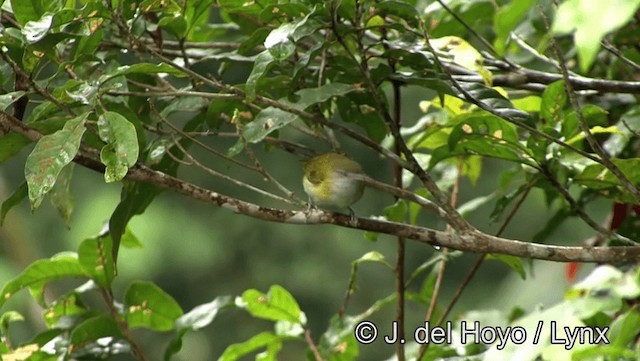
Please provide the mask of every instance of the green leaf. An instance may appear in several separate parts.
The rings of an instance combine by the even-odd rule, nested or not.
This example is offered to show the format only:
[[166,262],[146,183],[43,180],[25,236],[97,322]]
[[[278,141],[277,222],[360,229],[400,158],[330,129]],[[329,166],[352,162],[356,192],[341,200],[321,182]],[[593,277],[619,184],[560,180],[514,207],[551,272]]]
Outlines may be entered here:
[[376,108],[375,101],[370,93],[356,92],[351,92],[342,97],[338,97],[336,102],[341,119],[346,122],[352,122],[358,125],[364,129],[369,137],[376,142],[380,142],[384,139],[388,132],[387,127],[380,113]]
[[3,111],[12,104],[26,94],[26,92],[24,91],[13,91],[15,92],[11,92],[4,94],[0,95],[0,111]]
[[165,351],[164,360],[168,360],[174,355],[179,352],[182,347],[182,340],[187,331],[200,329],[209,325],[215,318],[218,314],[219,311],[225,308],[232,307],[236,304],[231,296],[220,296],[208,303],[202,304],[197,306],[177,319],[176,322],[177,335],[170,343]]
[[78,251],[79,262],[89,277],[99,285],[106,288],[109,288],[115,276],[115,266],[112,254],[112,239],[108,234],[107,236],[85,239],[80,245]]
[[128,288],[126,292],[124,304],[126,321],[130,328],[137,328],[142,327],[151,329],[157,331],[167,331],[173,329],[175,322],[183,313],[182,309],[174,299],[153,283],[144,281],[134,281]]
[[22,30],[22,34],[23,33],[28,43],[36,43],[45,37],[49,31],[53,23],[53,14],[45,14],[39,19],[37,21],[33,20],[26,23]]
[[105,181],[108,183],[121,180],[126,174],[129,168],[133,166],[137,160],[139,151],[137,134],[134,125],[118,113],[112,112],[106,112],[99,117],[97,124],[100,138],[108,144],[101,149],[101,161],[106,165],[105,176]]
[[74,61],[80,60],[82,56],[88,55],[89,56],[95,56],[95,52],[103,40],[104,32],[102,28],[98,28],[89,36],[83,36],[76,40],[75,47],[72,49],[71,56]]
[[507,41],[508,41],[511,33],[518,25],[521,20],[525,16],[535,3],[535,0],[520,0],[516,1],[513,1],[501,7],[495,14],[493,18],[494,28],[496,34],[496,38],[494,41],[494,46],[499,55],[504,55]]
[[517,108],[524,111],[529,112],[539,112],[541,107],[541,98],[538,96],[531,95],[525,97],[511,100],[512,104]]
[[142,243],[131,230],[131,229],[127,227],[122,235],[121,240],[121,245],[126,248],[132,249],[139,248],[144,248],[144,245]]
[[260,357],[256,355],[256,360],[276,360],[275,356],[282,347],[282,340],[276,335],[270,332],[263,332],[254,336],[248,340],[242,343],[233,344],[226,348],[222,355],[218,359],[218,361],[234,361],[239,359],[243,356],[260,349],[266,347],[266,354]]
[[70,188],[74,168],[74,164],[72,163],[63,168],[58,176],[55,184],[50,192],[50,199],[52,204],[57,210],[59,214],[62,218],[67,228],[70,228],[70,217],[74,207],[72,194]]
[[477,210],[491,201],[495,198],[495,193],[490,193],[489,195],[483,196],[479,196],[470,200],[459,206],[457,210],[463,217],[467,218],[473,212]]
[[123,337],[119,327],[117,321],[108,315],[99,315],[85,320],[75,327],[73,329],[70,334],[69,339],[72,346],[83,346],[88,343],[95,342],[99,339],[105,337],[115,337],[119,338]]
[[242,128],[242,135],[247,142],[254,143],[258,143],[264,139],[268,135],[272,132],[281,128],[298,119],[297,115],[288,112],[274,107],[269,107],[264,109],[263,109],[256,115],[255,119]]
[[256,95],[256,85],[258,81],[269,69],[272,65],[275,59],[269,50],[264,50],[256,56],[255,60],[254,65],[250,74],[246,81],[245,85],[246,95],[249,101],[255,99]]
[[199,305],[195,307],[190,311],[181,316],[176,322],[176,328],[179,329],[186,328],[194,330],[197,330],[207,326],[214,320],[220,310],[234,305],[234,301],[231,296],[218,296],[211,302]]
[[78,293],[74,292],[60,297],[53,302],[46,308],[42,312],[44,321],[49,328],[53,328],[62,320],[71,316],[77,316],[88,312],[81,301]]
[[180,77],[186,76],[182,71],[168,64],[162,63],[157,64],[145,63],[137,63],[132,65],[127,65],[118,67],[115,71],[105,74],[101,79],[102,82],[115,77],[124,75],[137,74],[160,74],[164,73]]
[[404,20],[411,26],[415,28],[419,27],[419,15],[415,7],[411,5],[404,1],[399,1],[392,0],[388,1],[384,1],[374,5],[377,14],[381,16],[395,16],[400,18]]
[[485,115],[467,114],[458,117],[456,126],[452,130],[449,136],[448,145],[434,149],[429,165],[430,170],[443,159],[460,155],[476,155],[507,160],[535,166],[528,149],[520,144],[515,127],[511,124],[502,119],[492,115]]
[[[589,188],[597,190],[607,190],[615,191],[613,196],[623,195],[627,194],[617,177],[601,164],[594,164],[588,166],[578,175],[574,179],[576,183]],[[640,183],[640,158],[632,158],[628,159],[612,159],[613,163],[618,167],[631,183],[636,185]]]
[[44,13],[47,10],[45,6],[46,3],[55,3],[55,1],[33,0],[11,0],[11,5],[14,14],[19,23],[24,26],[30,21],[35,21],[39,19]]
[[521,258],[513,256],[497,254],[489,254],[486,259],[494,259],[499,261],[503,263],[518,273],[523,280],[526,280],[526,273]]
[[547,86],[544,91],[542,96],[540,110],[540,117],[545,121],[552,124],[558,123],[563,117],[562,109],[566,103],[567,97],[565,90],[563,81],[559,80]]
[[290,57],[295,51],[297,41],[311,34],[317,30],[317,26],[310,26],[307,22],[313,12],[309,12],[305,17],[293,22],[280,25],[279,27],[271,31],[264,41],[264,46],[276,61],[283,61]]
[[11,158],[12,156],[16,154],[27,145],[31,143],[31,140],[18,133],[13,132],[0,136],[0,164]]
[[602,40],[608,33],[621,27],[632,19],[640,4],[640,0],[614,0],[598,2],[591,2],[579,0],[568,0],[559,5],[552,27],[552,31],[557,34],[567,34],[574,31],[574,38],[580,61],[580,67],[582,71],[586,72],[594,61]]
[[26,182],[23,182],[14,192],[11,196],[5,200],[2,204],[0,212],[0,226],[2,226],[4,222],[6,216],[10,210],[21,202],[27,197],[28,191],[28,187]]
[[442,38],[430,39],[429,41],[432,46],[436,49],[446,53],[453,58],[453,62],[467,69],[479,72],[484,77],[483,72],[488,72],[489,78],[485,78],[485,85],[491,85],[490,72],[483,67],[484,58],[472,45],[462,38],[454,36],[447,36]]
[[126,226],[133,216],[143,213],[148,206],[162,190],[157,186],[150,183],[144,183],[137,182],[133,183],[125,183],[121,195],[121,200],[112,214],[109,220],[109,231],[113,241],[113,258],[116,262],[119,249],[120,243],[126,230]]
[[9,333],[9,325],[15,322],[24,321],[24,316],[16,311],[7,311],[0,316],[0,334],[3,338],[8,337]]
[[322,103],[336,96],[341,96],[358,89],[358,88],[350,84],[334,83],[329,83],[316,88],[306,88],[295,92],[297,99],[293,104],[296,109],[303,110],[310,106],[318,103]]
[[29,197],[32,209],[36,209],[40,204],[45,194],[51,190],[62,168],[72,161],[76,154],[79,148],[82,136],[86,130],[84,125],[88,112],[75,118],[68,120],[63,129],[56,132],[50,135],[43,136],[37,143],[34,149],[28,157],[25,166],[25,175],[29,188]]
[[281,286],[277,285],[273,285],[267,294],[262,293],[254,289],[250,289],[244,292],[242,296],[243,305],[252,316],[273,321],[278,321],[282,320],[300,324],[303,324],[303,316],[297,303],[291,294]]
[[6,283],[0,292],[0,307],[11,297],[18,291],[27,287],[37,291],[41,291],[45,285],[49,282],[65,278],[76,277],[85,277],[84,269],[80,265],[77,258],[74,254],[64,253],[55,256],[49,259],[44,259],[38,260],[32,263],[22,272],[15,278]]
[[400,199],[396,201],[393,205],[388,206],[384,208],[384,213],[386,218],[391,221],[396,222],[401,222],[401,223],[405,221],[408,210],[407,205],[405,201]]
[[632,308],[620,315],[611,323],[611,327],[608,335],[612,346],[626,347],[635,340],[640,333],[640,312],[637,308]]

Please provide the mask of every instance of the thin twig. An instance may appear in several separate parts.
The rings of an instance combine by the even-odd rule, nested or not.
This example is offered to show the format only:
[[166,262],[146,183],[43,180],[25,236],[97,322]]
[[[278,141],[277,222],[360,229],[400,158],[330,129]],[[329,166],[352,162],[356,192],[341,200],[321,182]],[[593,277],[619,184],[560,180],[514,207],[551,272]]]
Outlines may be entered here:
[[305,339],[308,345],[314,356],[315,360],[316,361],[324,361],[316,345],[313,340],[312,336],[311,335],[311,330],[307,329],[304,331]]

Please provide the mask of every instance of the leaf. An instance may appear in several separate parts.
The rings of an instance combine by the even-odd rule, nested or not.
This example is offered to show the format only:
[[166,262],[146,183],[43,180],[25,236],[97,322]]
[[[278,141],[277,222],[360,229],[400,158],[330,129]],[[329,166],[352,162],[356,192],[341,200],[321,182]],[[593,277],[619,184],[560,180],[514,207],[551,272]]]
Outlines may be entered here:
[[176,321],[183,313],[182,309],[174,299],[153,283],[144,281],[134,281],[127,289],[124,302],[126,322],[131,329],[142,327],[151,329],[157,331],[167,331],[173,329]]
[[84,271],[80,265],[77,258],[74,254],[64,253],[55,256],[49,259],[44,259],[38,260],[32,263],[22,272],[18,276],[6,283],[0,292],[0,307],[11,297],[18,291],[27,287],[32,288],[37,291],[41,291],[44,286],[49,282],[65,278],[74,277],[85,277]]
[[254,100],[256,96],[256,86],[257,82],[269,69],[272,65],[275,59],[269,50],[264,50],[256,56],[255,62],[251,72],[245,83],[246,97],[247,95],[248,100]]
[[7,311],[0,316],[0,333],[3,337],[7,337],[9,334],[8,330],[10,324],[15,322],[24,321],[24,316],[16,311]]
[[11,158],[12,156],[16,154],[21,150],[27,145],[31,143],[31,140],[18,133],[12,132],[7,134],[0,136],[0,164]]
[[295,108],[299,110],[303,110],[314,104],[322,103],[336,96],[341,96],[356,90],[359,88],[349,84],[335,83],[329,83],[316,88],[306,88],[295,92],[297,99],[294,103]]
[[164,360],[168,360],[174,355],[179,352],[182,347],[182,340],[187,331],[200,329],[206,327],[214,320],[220,310],[225,308],[234,306],[234,300],[229,296],[218,296],[211,302],[199,305],[195,307],[190,311],[179,317],[176,321],[177,336],[170,342],[165,351]]
[[276,335],[270,332],[262,332],[252,337],[248,340],[242,343],[239,343],[228,346],[218,360],[219,361],[234,361],[239,359],[243,356],[262,348],[266,347],[267,348],[265,357],[271,357],[269,358],[260,358],[256,357],[256,360],[276,360],[275,356],[282,346],[282,340]]
[[508,255],[496,254],[489,254],[486,259],[494,259],[499,261],[503,263],[518,273],[523,280],[526,280],[526,273],[524,267],[522,263],[522,259],[518,257]]
[[640,4],[640,0],[615,0],[596,2],[577,0],[568,0],[559,5],[552,27],[552,32],[559,34],[567,34],[575,31],[573,36],[578,52],[581,70],[585,72],[590,68],[600,48],[602,39],[610,32],[621,27],[632,19]]
[[[487,107],[492,109],[492,114],[511,121],[528,121],[532,118],[528,113],[519,109],[515,108],[511,102],[496,90],[479,83],[466,83],[460,82],[457,84],[476,100],[481,102]],[[438,76],[428,77],[423,76],[422,72],[399,72],[390,76],[391,79],[408,84],[421,86],[438,92],[438,93],[451,95],[464,101],[468,101],[464,95],[448,81],[442,80]]]
[[267,107],[269,108],[262,109],[256,116],[254,120],[242,128],[242,135],[247,142],[254,143],[258,143],[264,139],[268,135],[272,132],[281,128],[298,119],[297,115],[288,112],[274,107]]
[[132,249],[137,248],[143,248],[144,246],[131,230],[127,227],[122,235],[121,240],[121,245],[126,248]]
[[611,323],[611,327],[609,333],[609,339],[612,340],[612,345],[615,346],[625,347],[630,343],[634,341],[638,334],[640,334],[640,311],[636,308],[631,308],[621,315],[620,315]]
[[243,305],[252,316],[273,321],[278,321],[282,320],[300,324],[303,322],[303,316],[297,303],[291,294],[281,286],[277,285],[273,285],[267,294],[262,293],[254,289],[250,289],[244,292],[242,296]]
[[56,132],[50,135],[43,136],[37,143],[34,149],[28,157],[25,166],[25,175],[29,188],[29,197],[32,209],[36,209],[40,204],[45,194],[51,190],[62,168],[72,161],[76,154],[79,148],[82,136],[86,130],[84,125],[88,112],[75,118],[68,120],[63,129]]
[[15,91],[11,92],[0,95],[0,111],[4,111],[5,110],[12,104],[26,94],[26,92],[24,91]]
[[142,214],[149,205],[162,190],[157,186],[150,183],[144,183],[137,182],[133,183],[128,183],[124,185],[121,195],[121,200],[112,214],[109,220],[109,231],[113,241],[113,256],[114,262],[117,262],[117,258],[119,247],[129,221],[136,215]]
[[[453,62],[467,69],[479,72],[482,75],[486,85],[491,85],[491,73],[482,65],[484,60],[483,56],[469,43],[464,39],[454,36],[447,36],[442,38],[428,39],[433,48],[444,52],[453,58]],[[486,74],[489,77],[485,77]]]
[[46,14],[36,21],[28,21],[23,28],[22,31],[28,43],[32,44],[38,42],[46,36],[50,29],[53,23],[53,14]]
[[23,182],[14,192],[11,196],[5,200],[2,204],[0,212],[0,226],[2,226],[4,222],[6,216],[10,210],[21,202],[27,197],[28,191],[28,187],[26,182]]
[[495,197],[495,193],[491,193],[485,196],[480,196],[472,199],[459,206],[457,210],[463,217],[467,218],[470,214],[494,199]]
[[364,129],[369,137],[376,142],[380,142],[384,139],[388,132],[387,127],[381,115],[377,110],[375,106],[375,101],[370,94],[359,92],[351,92],[342,97],[337,98],[336,103],[342,120],[346,122],[352,122],[358,125]]
[[[574,179],[577,184],[596,190],[616,190],[614,195],[621,194],[626,194],[626,190],[622,187],[620,182],[616,176],[610,171],[600,164],[594,164],[588,166],[578,175]],[[640,183],[640,158],[620,159],[613,158],[613,162],[627,178],[631,183],[636,185]]]
[[392,205],[385,207],[384,210],[385,217],[389,220],[395,222],[401,222],[401,223],[405,220],[408,210],[407,203],[402,199],[398,200]]
[[64,167],[58,176],[55,184],[50,192],[50,199],[52,204],[57,210],[59,214],[62,218],[67,228],[70,228],[70,217],[73,210],[73,198],[70,190],[72,177],[74,168],[74,164],[72,163],[65,167]]
[[494,41],[494,46],[499,55],[504,55],[506,47],[506,45],[511,33],[517,26],[524,16],[525,16],[535,3],[535,0],[517,0],[509,3],[501,7],[495,14],[493,18],[494,28],[496,34],[496,38]]
[[411,26],[415,28],[419,28],[419,15],[415,7],[403,1],[396,1],[392,0],[390,1],[384,1],[374,5],[377,14],[384,17],[389,15],[398,17],[404,20]]
[[72,291],[72,293],[59,297],[46,308],[42,312],[44,321],[49,328],[60,327],[58,323],[67,318],[67,319],[73,316],[79,316],[88,312],[80,300],[78,293]]
[[118,113],[112,112],[106,112],[99,117],[97,124],[100,138],[108,144],[101,149],[101,161],[106,165],[105,176],[106,183],[122,180],[127,173],[129,168],[136,164],[138,156],[139,148],[137,134],[134,125]]
[[264,41],[264,45],[267,50],[273,57],[276,61],[282,61],[290,57],[294,53],[297,41],[313,33],[318,28],[315,26],[309,26],[307,22],[313,11],[304,17],[294,22],[282,24],[277,28],[271,31]]
[[115,337],[119,338],[123,337],[119,327],[117,321],[108,315],[99,315],[85,320],[73,328],[69,336],[69,341],[72,346],[83,346],[88,343],[95,342],[99,339],[105,337]]
[[85,239],[80,245],[78,249],[78,256],[79,262],[87,275],[101,287],[109,288],[115,276],[115,266],[112,254],[112,238],[108,235],[106,236]]
[[233,306],[234,302],[231,296],[218,296],[211,302],[199,305],[195,307],[190,311],[181,316],[176,322],[176,329],[188,328],[193,330],[197,330],[207,326],[214,320],[220,310],[227,307]]
[[429,164],[430,169],[443,160],[450,157],[461,155],[478,155],[506,160],[535,166],[528,149],[520,144],[517,133],[514,126],[502,119],[492,115],[478,115],[472,113],[458,117],[456,125],[449,135],[448,144],[434,150]]
[[[19,23],[24,26],[27,22],[31,21],[35,21],[39,19],[43,14],[45,10],[43,8],[45,1],[41,0],[33,0],[29,1],[21,0],[11,0],[11,5],[14,14]],[[55,1],[45,3],[55,3]]]
[[567,94],[566,94],[563,81],[559,80],[547,86],[542,94],[540,110],[540,116],[543,120],[552,124],[558,123],[562,119],[563,115],[562,111],[567,100]]
[[[613,125],[613,126],[606,127],[596,126],[589,129],[589,133],[593,135],[602,134],[621,134],[621,133],[617,126]],[[585,139],[586,137],[585,133],[582,132],[567,140],[566,141],[567,144],[573,144],[580,141]]]
[[108,73],[102,76],[101,81],[103,82],[118,76],[134,74],[161,74],[165,73],[179,77],[187,76],[182,71],[168,64],[162,63],[157,64],[145,63],[137,63],[132,65],[127,65],[118,67],[115,71]]

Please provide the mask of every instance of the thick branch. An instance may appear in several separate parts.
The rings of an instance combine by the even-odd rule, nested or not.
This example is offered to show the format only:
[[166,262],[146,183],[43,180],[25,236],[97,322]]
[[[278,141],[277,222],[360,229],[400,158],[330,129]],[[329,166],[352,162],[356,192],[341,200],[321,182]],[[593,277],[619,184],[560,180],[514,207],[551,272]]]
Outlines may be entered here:
[[[525,242],[491,236],[477,231],[461,235],[456,233],[447,233],[427,228],[392,222],[363,218],[359,218],[353,223],[349,215],[316,210],[309,212],[288,210],[265,207],[223,195],[138,164],[130,169],[126,178],[133,181],[148,182],[183,195],[228,209],[233,212],[268,221],[295,224],[329,224],[403,237],[434,246],[446,247],[466,252],[506,254],[521,257],[564,262],[588,262],[609,263],[640,262],[640,246],[628,247],[576,247],[545,245]],[[33,141],[37,141],[43,135],[4,112],[0,112],[0,125],[4,128],[21,134]],[[73,161],[86,167],[100,172],[104,172],[104,166],[100,163],[97,151],[82,147]]]

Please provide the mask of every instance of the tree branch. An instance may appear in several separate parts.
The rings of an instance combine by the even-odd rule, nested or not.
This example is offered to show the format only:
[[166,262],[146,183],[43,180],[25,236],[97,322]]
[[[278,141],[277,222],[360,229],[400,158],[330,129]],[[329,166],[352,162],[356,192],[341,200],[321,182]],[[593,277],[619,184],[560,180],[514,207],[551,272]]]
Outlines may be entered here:
[[[576,262],[619,263],[640,261],[640,246],[618,247],[579,247],[544,245],[496,237],[477,231],[462,234],[442,232],[428,228],[393,222],[358,217],[356,222],[352,222],[350,215],[319,210],[303,211],[287,210],[262,206],[230,197],[198,186],[139,164],[129,169],[126,179],[141,182],[148,182],[191,198],[221,207],[236,213],[271,222],[305,225],[332,224],[343,227],[375,232],[402,237],[433,246],[445,247],[466,252],[481,253],[495,253],[560,262]],[[35,142],[43,136],[39,132],[27,126],[6,112],[0,112],[0,126],[23,135]],[[104,172],[104,166],[99,160],[99,153],[95,150],[82,146],[73,161],[97,172]]]

